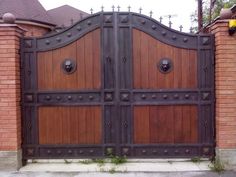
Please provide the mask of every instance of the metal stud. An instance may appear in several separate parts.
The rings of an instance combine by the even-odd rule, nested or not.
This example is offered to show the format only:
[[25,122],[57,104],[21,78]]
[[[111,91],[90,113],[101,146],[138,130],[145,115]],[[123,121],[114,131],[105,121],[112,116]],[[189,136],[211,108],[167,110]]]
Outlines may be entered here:
[[71,33],[67,33],[67,36],[70,37],[73,35]]
[[47,154],[51,154],[51,150],[47,150]]
[[28,102],[32,102],[33,100],[33,95],[32,94],[28,94],[27,96],[26,94],[26,99]]
[[56,40],[57,42],[61,42],[61,38],[59,37],[57,37]]
[[157,27],[154,25],[152,25],[152,29],[155,30]]
[[203,45],[208,45],[210,41],[210,38],[208,37],[203,37],[202,41]]
[[185,38],[182,40],[186,43],[188,40],[188,38]]
[[27,155],[31,155],[29,156],[33,155],[34,151],[34,149],[27,149]]
[[57,100],[61,100],[61,97],[59,96],[56,97]]
[[190,95],[188,94],[186,94],[185,97],[187,99],[189,99]]
[[68,154],[72,154],[72,150],[68,150]]
[[128,7],[128,12],[130,12],[131,8],[130,4]]
[[168,150],[164,150],[164,153],[167,154],[168,152]]
[[156,99],[156,95],[154,94],[150,97],[152,97],[152,99]]
[[172,39],[175,40],[178,38],[174,35],[173,37],[172,35]]
[[61,154],[62,153],[59,149],[57,152],[57,154]]
[[164,94],[166,95],[163,95],[163,98],[166,99],[168,98],[168,95]]
[[119,5],[117,6],[118,12],[120,12],[120,6]]
[[155,154],[158,152],[155,150],[153,150],[152,153]]
[[32,40],[25,40],[24,42],[24,46],[27,48],[31,48],[32,46]]
[[77,30],[80,31],[81,31],[82,27],[81,29],[81,26],[77,26]]
[[208,100],[210,95],[210,93],[206,93],[208,92],[204,93],[203,94],[202,96],[203,100]]
[[144,93],[141,97],[142,99],[146,99],[146,95]]
[[108,101],[112,101],[113,100],[113,96],[112,93],[107,93],[105,96],[105,100]]
[[89,20],[87,23],[89,26],[93,23]]
[[177,150],[174,151],[176,155],[177,154],[180,152]]
[[143,19],[141,22],[143,25],[146,23],[146,20]]
[[166,31],[162,31],[162,35],[165,36],[167,34]]
[[79,153],[82,154],[84,153],[83,150],[80,150]]
[[94,98],[94,96],[90,95],[89,98],[91,100],[95,99]]
[[142,150],[142,153],[146,153],[146,150]]
[[187,148],[185,151],[186,154],[189,154],[190,152],[189,148],[188,150]]
[[89,152],[90,154],[94,153],[94,150],[90,150]]
[[44,98],[49,101],[50,99],[51,101],[51,96],[48,95]]
[[150,18],[152,18],[153,13],[154,12],[150,11]]
[[47,40],[45,41],[46,45],[49,45],[51,43],[49,42],[51,41]]
[[129,94],[128,93],[124,93],[121,95],[122,99],[121,97],[122,101],[129,101]]
[[79,98],[79,100],[83,100],[83,96],[80,95]]
[[175,99],[178,99],[179,97],[178,93],[177,95],[176,93],[174,96]]
[[90,11],[92,15],[93,13],[93,9],[91,7]]
[[105,11],[104,10],[104,6],[102,4],[101,8],[101,12]]
[[72,96],[68,96],[67,98],[68,100],[72,100]]

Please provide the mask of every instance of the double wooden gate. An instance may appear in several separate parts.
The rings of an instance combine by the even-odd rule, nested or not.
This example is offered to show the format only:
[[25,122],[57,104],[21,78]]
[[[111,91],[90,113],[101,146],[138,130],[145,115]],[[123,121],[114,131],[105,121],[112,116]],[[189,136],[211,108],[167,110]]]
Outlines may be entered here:
[[125,155],[129,157],[141,157],[145,158],[162,157],[191,157],[195,156],[208,157],[214,154],[214,72],[213,37],[209,35],[192,35],[178,32],[162,25],[153,19],[136,13],[114,12],[105,12],[92,15],[76,24],[63,32],[40,38],[26,38],[22,40],[21,52],[23,133],[23,159],[38,158],[66,158],[101,157],[111,152],[117,155]]

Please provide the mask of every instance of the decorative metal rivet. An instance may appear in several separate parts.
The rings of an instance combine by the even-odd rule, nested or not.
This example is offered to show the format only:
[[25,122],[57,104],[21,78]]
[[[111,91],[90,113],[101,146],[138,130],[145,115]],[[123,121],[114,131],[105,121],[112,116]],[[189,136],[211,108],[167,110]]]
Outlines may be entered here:
[[109,93],[105,94],[105,100],[108,101],[112,101],[113,99],[113,94],[112,93]]
[[51,150],[47,150],[47,154],[51,154]]
[[46,45],[49,45],[51,43],[49,42],[51,41],[47,40],[45,41]]
[[33,95],[32,94],[28,94],[27,96],[26,94],[26,101],[31,102],[33,101]]
[[167,154],[168,152],[168,150],[164,150],[164,153]]
[[163,95],[163,98],[166,99],[168,98],[168,95],[164,94],[166,95]]
[[146,150],[142,150],[142,153],[146,153]]
[[80,31],[81,31],[82,27],[81,29],[81,26],[77,26],[77,30]]
[[61,97],[59,96],[56,97],[57,100],[61,100]]
[[189,99],[190,95],[188,94],[186,94],[185,97],[187,99]]
[[210,150],[208,147],[204,147],[203,149],[203,153],[206,154],[208,154]]
[[79,96],[79,100],[83,100],[83,96]]
[[152,153],[155,154],[158,152],[155,150],[153,150]]
[[47,100],[51,100],[51,96],[48,95],[44,98]]
[[177,150],[174,151],[176,155],[177,154],[180,152]]
[[123,153],[124,154],[128,154],[129,150],[129,148],[124,148],[122,149]]
[[176,93],[174,96],[175,99],[178,99],[179,97],[178,93],[177,95]]
[[182,40],[186,43],[188,40],[188,38],[185,38]]
[[61,67],[63,69],[64,73],[69,74],[71,74],[75,72],[76,70],[76,64],[75,60],[71,59],[66,59],[62,62]]
[[154,94],[150,97],[152,97],[152,99],[156,99],[156,95]]
[[62,153],[59,149],[57,152],[57,154],[61,154]]
[[208,45],[210,42],[210,38],[208,37],[203,37],[202,40],[203,45]]
[[146,95],[144,93],[141,97],[142,99],[146,99]]
[[157,27],[154,25],[152,25],[152,29],[155,30]]
[[72,150],[68,150],[68,154],[72,154]]
[[86,23],[89,25],[93,24],[92,23],[90,20]]
[[32,46],[32,40],[25,40],[24,42],[24,46],[27,48],[31,48]]
[[112,21],[112,16],[105,16],[105,23],[111,23]]
[[83,150],[80,150],[79,153],[82,154],[84,153]]
[[208,100],[210,95],[210,93],[203,93],[202,97],[203,99],[204,100]]
[[141,22],[143,25],[146,24],[146,20],[143,19]]
[[166,31],[162,31],[162,35],[165,36],[167,34]]
[[93,100],[94,98],[94,96],[90,95],[89,98],[89,100]]
[[175,40],[178,38],[174,35],[173,37],[172,35],[172,39]]
[[92,153],[90,154],[94,153],[94,150],[90,150],[89,153]]
[[72,96],[68,96],[67,99],[70,100],[72,99]]
[[61,42],[61,38],[59,37],[57,37],[56,40],[57,42]]
[[121,95],[122,99],[121,97],[122,101],[129,101],[129,94],[128,93],[124,93]]
[[167,58],[162,58],[159,62],[158,67],[160,72],[165,74],[170,72],[172,70],[173,66],[171,59]]
[[190,151],[191,150],[187,149],[186,148],[185,153],[189,154],[187,153],[190,153]]
[[67,33],[67,36],[70,37],[73,35],[71,33]]
[[34,149],[27,149],[27,155],[31,156],[32,154],[33,156],[34,150]]
[[126,16],[122,18],[121,23],[127,23],[128,21],[128,16]]

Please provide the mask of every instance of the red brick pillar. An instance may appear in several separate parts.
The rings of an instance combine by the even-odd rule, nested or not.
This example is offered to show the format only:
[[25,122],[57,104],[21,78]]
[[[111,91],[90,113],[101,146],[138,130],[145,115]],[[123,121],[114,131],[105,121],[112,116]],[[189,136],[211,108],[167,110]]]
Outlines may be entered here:
[[20,91],[20,39],[23,34],[23,30],[15,24],[0,24],[0,170],[16,169],[20,166],[21,162],[21,122]]
[[219,158],[226,163],[227,168],[236,168],[236,34],[230,36],[228,32],[228,20],[218,20],[210,27],[210,31],[215,35],[215,69],[216,107],[216,153]]

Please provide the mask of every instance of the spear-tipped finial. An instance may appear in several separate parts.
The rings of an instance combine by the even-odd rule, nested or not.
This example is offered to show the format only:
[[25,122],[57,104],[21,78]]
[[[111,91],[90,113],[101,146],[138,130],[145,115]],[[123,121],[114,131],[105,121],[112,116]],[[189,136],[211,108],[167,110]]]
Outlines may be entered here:
[[114,12],[115,6],[113,4],[112,9],[113,13]]
[[131,8],[130,4],[128,7],[128,12],[130,12]]
[[140,15],[141,14],[143,9],[140,7],[139,10]]
[[180,28],[180,32],[182,32],[183,28],[183,26],[181,25],[178,27]]
[[193,33],[193,27],[190,27],[190,33]]
[[101,9],[102,13],[104,10],[104,6],[102,4]]
[[92,15],[93,13],[93,8],[90,9],[91,13]]
[[119,12],[120,12],[120,8],[122,8],[118,5],[117,7],[118,11]]
[[159,19],[160,21],[160,23],[162,23],[163,17],[161,15]]
[[153,13],[154,12],[150,11],[150,17],[152,18]]
[[171,20],[170,22],[169,20],[169,28],[171,28],[172,24]]

